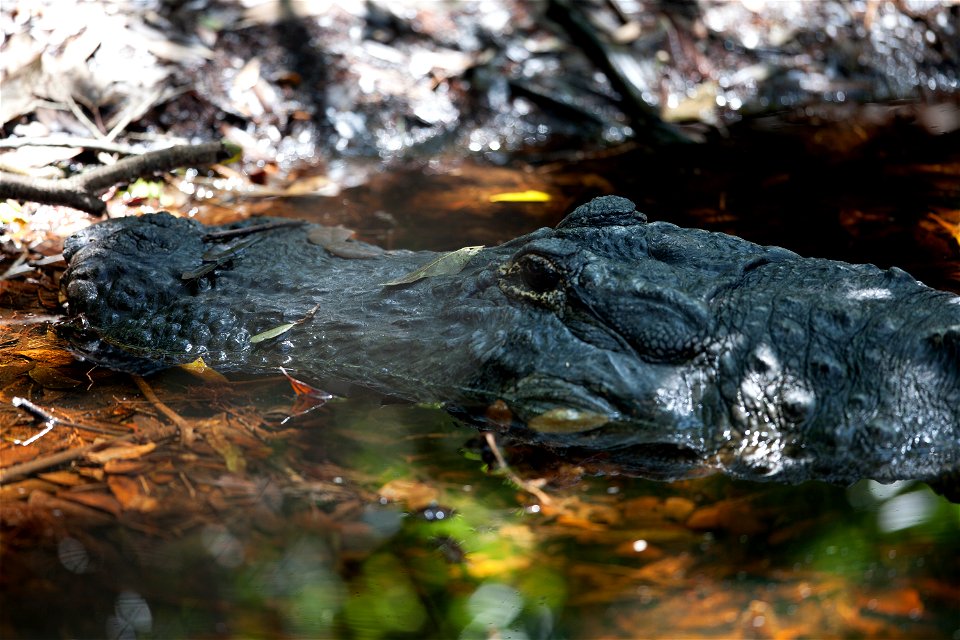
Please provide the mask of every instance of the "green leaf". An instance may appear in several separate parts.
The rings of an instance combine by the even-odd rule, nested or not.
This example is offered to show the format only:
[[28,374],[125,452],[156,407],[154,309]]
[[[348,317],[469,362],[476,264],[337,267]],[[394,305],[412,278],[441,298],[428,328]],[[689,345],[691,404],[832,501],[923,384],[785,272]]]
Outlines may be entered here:
[[484,246],[469,246],[444,254],[406,275],[399,278],[382,284],[382,286],[394,286],[412,283],[424,278],[445,275],[454,275],[462,271],[472,257],[482,250]]
[[250,343],[255,344],[284,334],[298,323],[286,323],[273,328],[257,334],[250,338]]

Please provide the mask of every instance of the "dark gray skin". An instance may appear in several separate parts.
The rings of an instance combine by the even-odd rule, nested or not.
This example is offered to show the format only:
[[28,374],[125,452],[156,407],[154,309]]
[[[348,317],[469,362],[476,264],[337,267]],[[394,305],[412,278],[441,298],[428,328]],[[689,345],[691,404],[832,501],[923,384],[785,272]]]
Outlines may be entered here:
[[[114,369],[146,373],[200,358],[220,371],[275,372],[282,366],[326,383],[337,380],[417,402],[442,402],[455,414],[504,429],[520,440],[610,461],[628,472],[670,480],[719,470],[740,478],[794,482],[817,479],[844,484],[868,477],[884,482],[908,479],[952,483],[960,466],[960,297],[925,287],[901,270],[805,258],[780,248],[763,247],[726,235],[650,222],[625,199],[606,196],[576,209],[561,224],[476,253],[461,271],[400,285],[386,285],[438,257],[434,252],[385,251],[349,240],[325,247],[308,241],[315,225],[278,227],[227,239],[209,238],[210,228],[165,214],[108,221],[68,239],[62,288],[71,317],[60,329],[80,356]],[[253,344],[250,337],[296,321],[289,331]]]

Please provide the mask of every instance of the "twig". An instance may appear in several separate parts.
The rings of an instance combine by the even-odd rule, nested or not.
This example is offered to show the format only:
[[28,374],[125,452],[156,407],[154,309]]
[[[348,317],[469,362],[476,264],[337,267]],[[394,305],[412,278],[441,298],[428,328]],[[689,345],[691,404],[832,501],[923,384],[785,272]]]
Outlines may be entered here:
[[117,184],[131,181],[142,176],[186,166],[204,166],[223,161],[236,154],[237,148],[222,142],[194,145],[180,145],[153,151],[123,159],[112,165],[98,167],[67,179],[54,180],[22,177],[0,171],[0,199],[9,198],[55,205],[64,205],[96,215],[102,215],[106,210],[106,205],[100,196],[109,188]]
[[546,13],[547,17],[557,23],[582,50],[585,55],[597,66],[620,96],[620,108],[631,121],[638,136],[648,135],[656,141],[671,143],[690,141],[679,129],[663,121],[657,112],[645,102],[635,84],[626,76],[616,58],[598,35],[581,8],[580,4],[571,0],[550,0]]
[[[26,462],[8,467],[0,470],[0,485],[31,475],[49,468],[61,465],[83,457],[94,451],[134,440],[139,436],[135,434],[129,434],[79,447],[75,447]],[[153,435],[153,441],[165,440],[175,435],[177,429],[168,427]],[[50,415],[43,410],[30,403],[35,408],[39,410],[38,416]],[[158,402],[158,406],[163,404]]]
[[84,446],[72,448],[40,458],[19,464],[13,465],[4,469],[0,469],[0,485],[38,472],[83,457],[92,451],[132,440],[136,435],[131,434],[101,442],[97,442]]
[[138,375],[131,375],[134,381],[146,399],[149,401],[177,427],[179,431],[181,444],[187,445],[193,442],[194,437],[194,433],[192,428],[186,420],[167,405],[161,401],[157,395],[142,377]]
[[66,136],[50,136],[48,137],[24,137],[0,140],[0,149],[15,149],[30,146],[53,147],[80,148],[92,151],[100,151],[108,153],[115,153],[125,155],[136,155],[142,151],[134,146],[100,140],[92,138],[78,138]]
[[304,225],[307,221],[299,220],[284,220],[236,228],[208,232],[204,236],[205,241],[226,239],[279,228]]
[[58,425],[89,432],[113,436],[117,435],[117,431],[100,428],[60,418],[43,408],[22,397],[14,397],[11,401],[12,405],[25,411],[30,414],[37,420],[42,422],[44,426],[43,430],[23,442],[15,442],[23,446],[28,446],[47,433],[54,427]]
[[490,432],[484,432],[484,436],[502,471],[509,480],[519,487],[535,496],[543,505],[550,505],[552,502],[551,498],[537,486],[530,482],[522,479],[513,472],[503,457],[496,442],[494,435]]

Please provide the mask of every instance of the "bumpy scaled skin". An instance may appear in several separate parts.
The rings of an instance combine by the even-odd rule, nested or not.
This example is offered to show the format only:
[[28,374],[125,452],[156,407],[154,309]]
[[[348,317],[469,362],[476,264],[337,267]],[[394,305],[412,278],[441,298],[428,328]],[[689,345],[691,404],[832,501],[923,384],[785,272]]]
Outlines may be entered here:
[[[477,253],[458,274],[430,276],[409,284],[384,286],[439,256],[428,252],[360,252],[366,259],[344,259],[307,240],[312,225],[275,228],[221,241],[198,223],[164,214],[99,223],[69,240],[64,253],[70,265],[61,282],[71,317],[61,330],[82,357],[118,369],[147,372],[198,358],[221,371],[266,372],[283,365],[331,385],[338,381],[417,401],[444,402],[453,413],[508,428],[516,438],[607,460],[632,472],[659,478],[679,478],[718,469],[743,478],[797,482],[812,478],[844,483],[861,478],[941,480],[956,477],[960,463],[960,297],[927,288],[900,270],[804,258],[783,249],[762,247],[731,236],[648,222],[625,198],[604,197],[578,208],[559,225]],[[298,323],[284,333],[252,344],[251,337],[289,323]]]

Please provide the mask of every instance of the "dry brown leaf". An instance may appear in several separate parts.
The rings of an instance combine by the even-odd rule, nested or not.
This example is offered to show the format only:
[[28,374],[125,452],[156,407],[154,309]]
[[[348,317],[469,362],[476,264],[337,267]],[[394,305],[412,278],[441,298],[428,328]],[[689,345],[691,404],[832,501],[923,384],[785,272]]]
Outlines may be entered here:
[[118,518],[122,510],[120,502],[111,495],[98,491],[62,491],[57,494],[58,497],[88,506],[112,514]]
[[90,508],[71,501],[55,497],[43,491],[33,491],[27,503],[31,506],[50,511],[59,510],[76,524],[90,526],[99,526],[113,523],[114,519],[101,511]]
[[397,479],[387,482],[377,493],[383,498],[390,501],[404,502],[412,510],[417,510],[425,508],[439,499],[440,492],[433,486],[411,480],[401,479]]
[[40,362],[50,367],[65,366],[75,363],[75,359],[72,354],[68,351],[60,349],[44,348],[27,348],[9,352],[10,354],[28,358],[34,361]]
[[16,361],[18,362],[11,362],[6,364],[0,365],[0,387],[4,387],[18,377],[26,373],[35,366],[35,362]]
[[127,445],[123,444],[98,451],[88,453],[86,457],[92,462],[103,464],[111,460],[123,460],[136,459],[156,449],[156,443],[149,442],[142,445]]
[[23,499],[27,499],[32,492],[37,491],[52,492],[57,490],[57,485],[50,482],[34,478],[30,478],[22,481],[0,487],[0,503]]
[[80,476],[92,479],[99,482],[104,480],[105,474],[102,467],[77,467],[76,471]]
[[29,371],[29,377],[46,389],[73,389],[84,383],[66,375],[57,369],[46,366],[36,366]]
[[754,534],[763,532],[768,529],[750,504],[739,500],[724,500],[698,509],[691,514],[686,523],[689,528],[696,529],[723,529],[735,534]]
[[61,470],[38,474],[41,479],[60,485],[67,486],[75,486],[87,484],[89,482],[73,471]]
[[156,499],[143,493],[139,482],[133,478],[121,475],[110,475],[107,480],[108,486],[113,494],[119,502],[123,509],[141,512],[148,512],[156,509],[158,504]]
[[872,613],[891,616],[912,617],[921,614],[924,610],[924,605],[917,590],[913,588],[903,588],[885,592],[861,595],[861,606]]
[[242,473],[246,467],[246,462],[242,450],[227,438],[230,428],[225,412],[211,418],[197,421],[195,427],[196,433],[202,433],[205,440],[223,459],[228,471]]
[[103,469],[105,473],[112,474],[136,474],[141,473],[150,468],[150,463],[142,460],[116,459],[106,460]]

